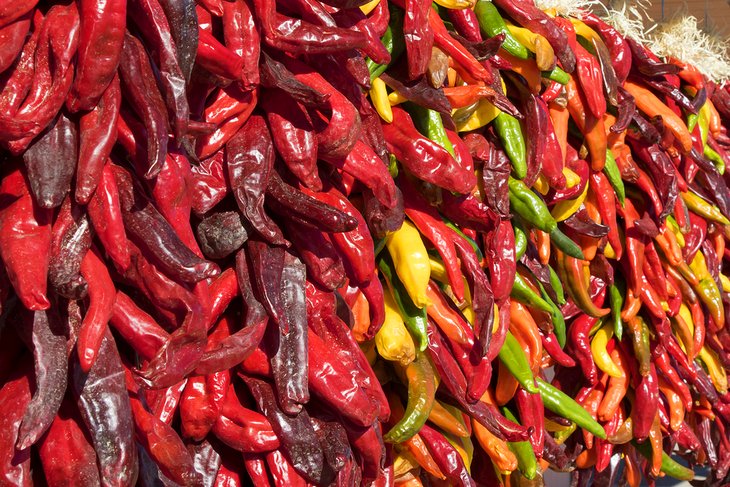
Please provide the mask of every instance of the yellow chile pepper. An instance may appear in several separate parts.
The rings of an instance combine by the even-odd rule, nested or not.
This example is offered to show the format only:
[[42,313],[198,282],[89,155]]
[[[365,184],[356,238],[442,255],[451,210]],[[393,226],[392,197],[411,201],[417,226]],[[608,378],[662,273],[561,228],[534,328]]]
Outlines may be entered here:
[[532,187],[534,189],[538,192],[543,195],[547,195],[547,194],[551,188],[548,181],[546,177],[541,173],[537,178],[534,183]]
[[551,211],[551,213],[555,220],[559,222],[565,220],[576,213],[585,200],[588,192],[589,185],[586,185],[582,193],[574,199],[561,201],[556,204]]
[[615,251],[611,245],[607,242],[603,252],[604,256],[609,259],[616,259],[616,255]]
[[545,37],[531,31],[529,29],[508,24],[507,28],[514,37],[529,50],[535,54],[537,67],[542,71],[546,71],[553,68],[555,60],[555,54],[552,47]]
[[388,95],[388,100],[391,106],[394,106],[405,102],[409,100],[408,99],[396,91],[394,91],[389,94]]
[[715,206],[706,201],[694,193],[687,191],[689,192],[681,192],[680,194],[688,208],[690,210],[702,217],[709,220],[715,221],[723,225],[727,225],[730,224],[730,220]]
[[390,293],[384,293],[385,319],[381,328],[375,336],[375,342],[378,354],[386,360],[398,362],[405,367],[416,359],[416,348],[413,339],[405,326],[403,319],[399,313],[397,306]]
[[495,436],[486,428],[477,421],[472,419],[472,430],[478,442],[482,448],[488,455],[501,474],[506,475],[516,470],[518,465],[516,456],[509,448],[506,442]]
[[377,7],[381,0],[372,0],[367,3],[359,7],[363,14],[368,15]]
[[599,34],[579,19],[570,17],[569,19],[573,25],[577,35],[583,37],[589,41],[596,40],[603,42]]
[[564,167],[562,172],[566,179],[566,188],[571,188],[579,184],[581,180],[579,175],[569,168],[568,167]]
[[475,130],[486,125],[496,118],[501,112],[499,109],[490,102],[485,99],[480,99],[478,103],[477,108],[471,116],[464,122],[457,125],[457,131],[462,132]]
[[448,285],[449,281],[444,264],[440,260],[430,257],[431,278],[443,284]]
[[728,389],[728,381],[727,374],[714,351],[709,350],[705,345],[700,350],[698,356],[705,366],[712,382],[716,390],[721,394],[725,394]]
[[393,461],[394,478],[397,478],[419,467],[419,465],[417,462],[408,451],[404,450],[397,454]]
[[384,82],[380,77],[376,77],[371,82],[371,87],[369,92],[372,103],[379,115],[386,123],[392,123],[393,119],[392,107],[389,100],[386,86]]
[[613,325],[610,323],[606,323],[597,330],[591,342],[591,350],[594,361],[599,369],[612,377],[620,378],[624,376],[624,372],[614,363],[606,347],[608,342],[613,337]]
[[385,244],[392,258],[396,272],[412,301],[419,309],[427,306],[432,303],[427,296],[427,291],[430,280],[431,268],[429,256],[417,228],[411,222],[406,220],[400,229],[387,235],[385,239]]
[[668,227],[671,231],[680,247],[683,248],[685,247],[686,243],[684,236],[675,219],[670,214],[665,221]]

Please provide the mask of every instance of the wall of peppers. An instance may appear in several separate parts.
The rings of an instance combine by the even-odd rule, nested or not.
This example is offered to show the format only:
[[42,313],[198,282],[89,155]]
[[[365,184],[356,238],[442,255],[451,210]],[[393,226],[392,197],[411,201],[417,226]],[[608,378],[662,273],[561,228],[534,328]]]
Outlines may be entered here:
[[0,11],[0,485],[401,486],[541,486],[546,470],[569,472],[574,485],[651,485],[662,476],[691,481],[697,468],[711,468],[702,485],[726,485],[730,466],[730,335],[728,331],[730,203],[726,166],[730,147],[730,70],[718,44],[687,22],[648,39],[629,17],[571,2],[553,5],[520,0],[3,0]]

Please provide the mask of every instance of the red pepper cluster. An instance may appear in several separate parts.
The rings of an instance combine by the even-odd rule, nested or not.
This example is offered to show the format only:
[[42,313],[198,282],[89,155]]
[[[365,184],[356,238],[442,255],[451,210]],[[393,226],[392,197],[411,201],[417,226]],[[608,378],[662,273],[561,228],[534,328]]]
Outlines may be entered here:
[[[495,473],[499,452],[534,445],[545,465],[578,470],[577,480],[614,482],[618,470],[608,464],[623,453],[635,484],[641,467],[656,477],[662,462],[662,441],[700,450],[722,481],[730,467],[730,401],[672,337],[664,301],[678,314],[683,296],[694,295],[695,339],[707,315],[713,327],[701,341],[723,367],[730,363],[730,334],[724,330],[728,294],[698,297],[682,276],[698,250],[708,260],[703,278],[720,282],[730,202],[726,179],[704,156],[699,128],[689,137],[673,117],[635,97],[641,88],[665,96],[672,112],[696,112],[711,97],[718,111],[708,144],[725,161],[729,140],[719,121],[730,122],[730,88],[718,87],[679,62],[665,63],[588,13],[582,19],[604,39],[596,59],[578,40],[570,20],[550,17],[527,0],[494,0],[502,12],[552,45],[548,67],[575,74],[577,82],[542,84],[539,70],[500,50],[506,33],[484,39],[472,9],[440,11],[428,0],[381,0],[370,10],[357,0],[0,0],[0,416],[0,485],[198,485],[213,486],[494,485],[517,468]],[[445,278],[427,282],[419,359],[426,368],[399,369],[374,357],[372,341],[389,312],[377,255],[407,216],[434,251],[419,257],[443,261]],[[614,382],[598,370],[590,349],[615,271],[603,254],[608,241],[627,280],[626,316],[636,317],[642,305],[654,332],[639,320],[627,320],[638,363],[624,338],[603,348],[625,373]],[[546,430],[540,377],[543,360],[558,371],[553,386],[577,394],[576,401],[609,429],[609,440],[585,434],[562,445]],[[469,119],[486,100],[502,112],[524,120],[527,162],[520,189],[512,189],[508,134],[491,128],[458,135],[452,114]],[[520,275],[556,296],[548,262],[565,272],[569,298],[559,313],[570,319],[567,355],[549,324],[552,307],[534,313],[518,302],[538,295],[537,285],[525,285],[518,300],[513,286]],[[576,199],[590,188],[599,222],[583,207],[558,227],[556,220],[529,213],[540,177],[551,207]],[[392,123],[383,122],[367,95],[375,65],[390,65],[378,77],[411,105],[392,107]],[[602,170],[612,147],[623,179],[647,194],[617,207],[612,184]],[[672,213],[686,236],[683,251],[673,247],[657,226]],[[388,444],[383,433],[406,414],[413,416],[408,443]],[[517,257],[511,211],[533,227],[528,249]],[[382,41],[395,11],[404,54],[396,59]],[[507,357],[491,372],[506,340],[511,350],[532,352],[526,368]],[[651,463],[639,461],[636,449],[615,446],[649,439]],[[444,140],[429,135],[422,108],[439,117]],[[411,386],[421,380],[430,411],[411,404]],[[695,408],[691,426],[667,409],[658,392],[663,390],[669,407]],[[678,195],[691,189],[708,200],[689,210]],[[580,421],[583,413],[553,397],[551,406]],[[573,424],[553,411],[549,423],[564,432]],[[472,453],[455,437],[469,438],[473,430],[480,443]],[[662,266],[678,251],[676,277]],[[621,402],[633,402],[630,421],[622,416]],[[462,80],[464,85],[442,87],[447,75]],[[408,384],[407,412],[402,411],[403,382]],[[663,116],[647,120],[633,106]],[[615,112],[614,124],[606,131],[607,109]],[[517,377],[530,376],[532,394]],[[568,186],[565,168],[580,181]],[[682,92],[679,75],[694,93]],[[522,424],[508,410],[514,403]],[[511,88],[505,94],[500,69]]]

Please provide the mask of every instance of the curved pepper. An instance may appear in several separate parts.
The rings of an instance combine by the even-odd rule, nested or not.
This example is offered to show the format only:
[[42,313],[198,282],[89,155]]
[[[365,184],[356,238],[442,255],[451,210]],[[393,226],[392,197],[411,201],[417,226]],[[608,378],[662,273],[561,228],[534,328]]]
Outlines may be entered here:
[[405,412],[400,421],[395,425],[383,436],[383,440],[395,443],[401,443],[415,435],[425,423],[429,416],[435,400],[436,384],[433,369],[426,354],[419,353],[414,361],[406,366],[405,373],[408,383],[408,400]]
[[539,392],[542,397],[545,408],[574,422],[580,427],[600,438],[606,439],[606,433],[602,426],[581,406],[563,392],[538,377],[536,380]]
[[409,221],[405,221],[400,229],[387,235],[385,239],[385,244],[392,258],[396,272],[413,302],[419,308],[423,308],[430,304],[427,294],[427,290],[430,279],[430,264],[427,252],[417,228]]
[[379,355],[387,360],[399,362],[406,366],[416,358],[416,347],[410,334],[406,328],[403,320],[397,309],[397,306],[389,292],[384,294],[385,314],[385,319],[382,326],[375,335],[375,342]]
[[506,337],[504,345],[499,352],[499,358],[504,365],[526,391],[534,394],[538,389],[535,385],[535,380],[525,353],[517,340],[512,333],[508,331]]

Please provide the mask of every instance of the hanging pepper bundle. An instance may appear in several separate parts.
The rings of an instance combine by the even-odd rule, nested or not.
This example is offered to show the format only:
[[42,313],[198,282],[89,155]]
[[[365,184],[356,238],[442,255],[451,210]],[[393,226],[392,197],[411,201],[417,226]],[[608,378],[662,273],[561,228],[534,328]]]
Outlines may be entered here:
[[711,466],[706,485],[727,484],[730,467],[730,336],[727,331],[730,192],[725,167],[730,161],[730,85],[712,81],[686,60],[659,56],[588,11],[563,16],[524,0],[279,0],[6,0],[0,7],[0,401],[0,483],[11,485],[338,485],[539,485],[547,468],[570,473],[576,485],[652,482],[663,475],[690,481],[697,466]]

